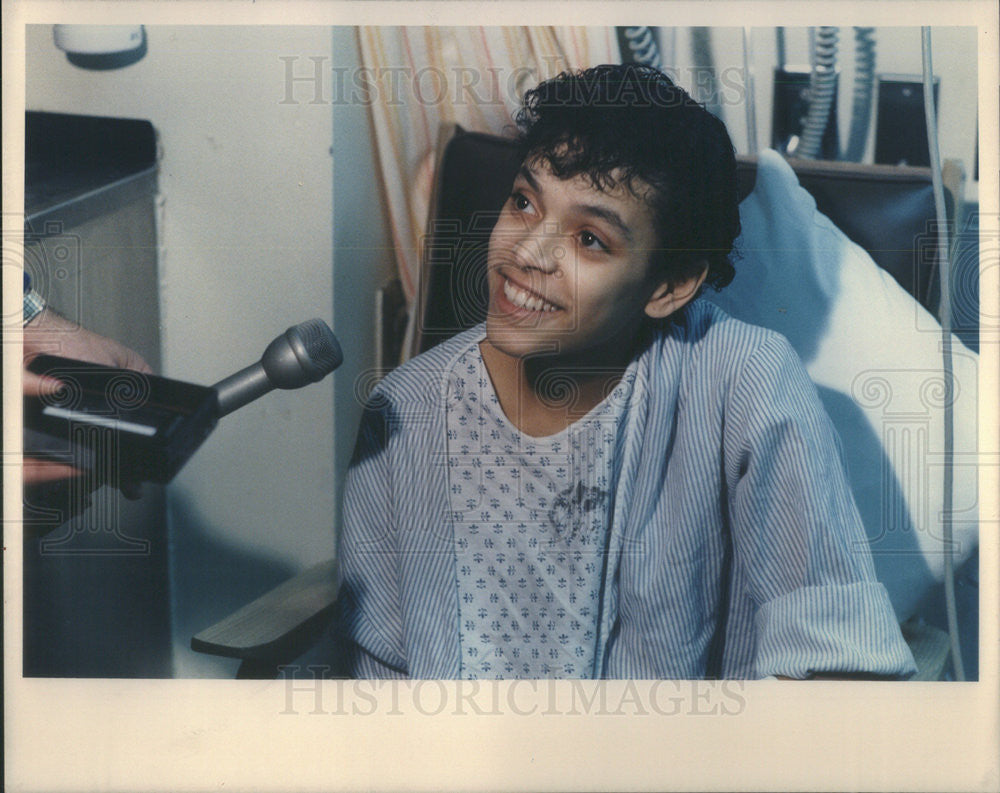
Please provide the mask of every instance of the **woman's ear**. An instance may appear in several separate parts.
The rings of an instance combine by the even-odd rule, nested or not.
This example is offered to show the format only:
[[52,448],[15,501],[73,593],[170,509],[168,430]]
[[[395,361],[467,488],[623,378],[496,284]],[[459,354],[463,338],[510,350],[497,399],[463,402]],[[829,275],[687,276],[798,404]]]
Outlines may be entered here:
[[645,312],[651,319],[663,319],[681,309],[694,298],[706,278],[708,269],[708,263],[704,263],[699,272],[675,281],[664,280],[655,287],[645,307]]

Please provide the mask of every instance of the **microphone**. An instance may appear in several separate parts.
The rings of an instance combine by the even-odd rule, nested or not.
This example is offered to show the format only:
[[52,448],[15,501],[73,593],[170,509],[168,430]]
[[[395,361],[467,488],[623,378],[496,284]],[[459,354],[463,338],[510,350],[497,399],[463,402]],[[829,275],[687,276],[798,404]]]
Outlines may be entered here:
[[224,379],[214,386],[218,396],[218,417],[225,416],[274,389],[296,389],[322,379],[342,363],[343,357],[338,341],[330,328],[321,319],[312,319],[292,327],[268,345],[260,361]]
[[212,431],[218,419],[276,388],[295,389],[319,381],[342,363],[342,351],[331,329],[322,320],[313,319],[292,327],[270,343],[259,361],[210,387],[48,355],[39,355],[29,364],[32,371],[59,379],[64,386],[56,394],[25,398],[24,453],[29,456],[53,459],[86,469],[118,474],[119,480],[169,482]]

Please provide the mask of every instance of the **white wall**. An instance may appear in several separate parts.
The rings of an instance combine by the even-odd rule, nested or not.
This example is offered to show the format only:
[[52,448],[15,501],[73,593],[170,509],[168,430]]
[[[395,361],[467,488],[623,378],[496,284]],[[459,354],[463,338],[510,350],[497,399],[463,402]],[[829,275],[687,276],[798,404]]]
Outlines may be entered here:
[[[333,321],[331,110],[329,104],[284,104],[284,56],[331,57],[331,33],[328,27],[147,27],[148,53],[140,62],[120,70],[101,72],[77,69],[53,46],[51,25],[28,27],[26,42],[26,104],[28,109],[149,119],[158,131],[161,145],[160,182],[163,204],[160,230],[163,375],[208,385],[256,360],[270,340],[291,325],[314,316]],[[298,391],[272,393],[225,419],[170,486],[176,675],[228,674],[231,666],[187,651],[190,635],[300,567],[333,554],[332,517],[335,505],[333,387],[331,379]]]
[[[335,100],[331,87],[334,142],[333,151],[334,206],[333,231],[335,276],[334,311],[334,329],[345,351],[345,361],[336,374],[334,397],[336,406],[335,458],[336,483],[340,484],[350,459],[363,406],[361,399],[366,385],[374,384],[370,373],[375,364],[374,298],[376,291],[397,275],[395,256],[387,223],[383,192],[380,186],[369,107]],[[361,67],[355,29],[348,27],[334,27],[333,47],[338,68]]]

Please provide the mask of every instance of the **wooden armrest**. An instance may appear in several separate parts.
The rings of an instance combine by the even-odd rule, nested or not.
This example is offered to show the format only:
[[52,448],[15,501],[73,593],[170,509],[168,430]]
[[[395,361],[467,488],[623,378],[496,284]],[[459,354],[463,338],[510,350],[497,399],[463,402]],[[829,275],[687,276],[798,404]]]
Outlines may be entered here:
[[258,665],[272,665],[291,660],[309,648],[330,620],[336,600],[338,588],[333,559],[305,570],[216,624],[202,631],[191,639],[191,648],[195,651],[239,659]]

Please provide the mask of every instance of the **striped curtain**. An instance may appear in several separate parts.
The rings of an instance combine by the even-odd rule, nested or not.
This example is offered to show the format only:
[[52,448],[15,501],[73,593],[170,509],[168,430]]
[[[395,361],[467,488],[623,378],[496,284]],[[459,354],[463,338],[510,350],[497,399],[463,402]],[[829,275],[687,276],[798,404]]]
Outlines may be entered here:
[[456,123],[469,130],[500,134],[511,128],[513,116],[525,91],[561,71],[620,61],[615,28],[550,27],[362,27],[358,33],[366,96],[371,108],[379,163],[398,263],[399,275],[408,305],[412,305],[417,290],[421,239],[425,226],[431,190],[438,130],[441,123]]

